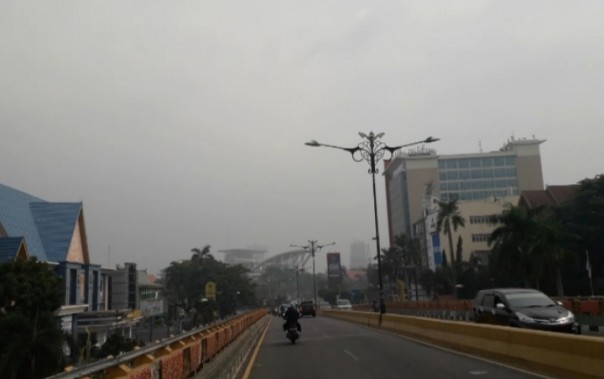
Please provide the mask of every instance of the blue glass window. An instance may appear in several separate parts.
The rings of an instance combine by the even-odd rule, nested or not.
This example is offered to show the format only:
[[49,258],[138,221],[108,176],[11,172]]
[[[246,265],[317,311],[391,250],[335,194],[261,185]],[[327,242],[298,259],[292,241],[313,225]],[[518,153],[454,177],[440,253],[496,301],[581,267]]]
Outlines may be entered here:
[[492,167],[493,165],[493,159],[491,158],[482,158],[482,167]]
[[445,181],[446,179],[446,173],[444,172],[439,172],[439,180],[441,181]]
[[474,179],[481,179],[482,177],[482,171],[480,170],[472,170],[471,173],[471,178]]
[[441,182],[440,185],[440,190],[443,191],[447,191],[448,189],[448,183],[444,182]]
[[449,183],[449,190],[453,190],[456,191],[460,189],[459,186],[459,182],[453,182]]
[[453,159],[448,159],[450,160],[446,160],[446,168],[449,169],[456,169],[457,167],[457,160]]
[[470,179],[471,175],[470,176],[470,171],[466,170],[462,171],[459,171],[459,179],[462,180]]
[[506,166],[515,166],[516,164],[516,157],[512,156],[510,157],[505,157],[505,162]]
[[507,168],[506,171],[506,176],[509,177],[516,177],[516,169],[515,167],[513,168]]
[[504,188],[508,187],[507,180],[495,180],[495,187],[498,188]]
[[508,187],[517,188],[518,186],[517,180],[508,180],[507,183]]
[[473,181],[475,182],[470,182],[471,184],[471,188],[474,189],[482,189],[483,187],[483,182],[481,181]]
[[459,175],[458,171],[450,171],[448,172],[447,173],[447,180],[457,180],[459,179]]
[[495,178],[496,177],[505,177],[506,175],[506,169],[504,168],[496,168],[494,171]]
[[445,169],[446,167],[446,161],[444,160],[440,160],[439,159],[438,164],[439,169]]
[[505,164],[505,158],[503,157],[496,157],[492,160],[494,160],[494,165],[497,166],[504,166]]
[[465,159],[459,159],[458,162],[459,168],[468,168],[470,167],[470,163],[468,158],[463,158]]
[[483,178],[493,178],[493,174],[494,174],[492,169],[486,169],[484,170],[483,171]]
[[473,168],[477,168],[481,167],[481,162],[480,158],[471,158],[470,161],[470,166]]

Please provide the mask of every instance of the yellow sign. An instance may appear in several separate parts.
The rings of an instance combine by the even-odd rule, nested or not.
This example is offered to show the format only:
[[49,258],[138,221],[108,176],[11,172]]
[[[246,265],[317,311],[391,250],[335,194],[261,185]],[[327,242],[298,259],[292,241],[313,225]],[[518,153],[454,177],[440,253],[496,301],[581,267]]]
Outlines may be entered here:
[[137,309],[130,312],[127,316],[128,319],[134,319],[142,317],[142,315],[141,311]]
[[216,284],[213,282],[207,282],[205,286],[205,296],[207,299],[215,301],[216,299]]

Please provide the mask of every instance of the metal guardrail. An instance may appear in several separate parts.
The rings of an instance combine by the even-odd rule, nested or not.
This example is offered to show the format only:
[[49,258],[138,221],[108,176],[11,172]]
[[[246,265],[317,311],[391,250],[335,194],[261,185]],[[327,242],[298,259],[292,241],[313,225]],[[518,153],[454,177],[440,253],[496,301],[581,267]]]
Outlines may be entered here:
[[188,337],[196,335],[219,324],[225,323],[234,318],[232,317],[201,326],[202,327],[173,336],[164,339],[111,358],[107,358],[97,361],[78,366],[74,366],[72,370],[56,374],[45,379],[75,379],[94,374],[125,363],[129,363],[139,357],[170,345]]

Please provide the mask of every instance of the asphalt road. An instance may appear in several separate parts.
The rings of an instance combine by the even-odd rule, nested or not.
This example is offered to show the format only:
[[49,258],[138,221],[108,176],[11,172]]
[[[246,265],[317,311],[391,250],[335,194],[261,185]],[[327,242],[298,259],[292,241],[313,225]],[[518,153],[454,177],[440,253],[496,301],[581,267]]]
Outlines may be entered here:
[[249,362],[248,377],[243,371],[239,378],[248,379],[286,378],[291,379],[331,379],[338,378],[355,379],[445,378],[449,379],[462,378],[496,378],[507,379],[543,377],[467,356],[425,345],[385,332],[325,317],[318,316],[314,318],[306,317],[301,320],[303,334],[294,346],[286,338],[281,328],[283,320],[277,317],[273,317],[256,354],[252,354]]

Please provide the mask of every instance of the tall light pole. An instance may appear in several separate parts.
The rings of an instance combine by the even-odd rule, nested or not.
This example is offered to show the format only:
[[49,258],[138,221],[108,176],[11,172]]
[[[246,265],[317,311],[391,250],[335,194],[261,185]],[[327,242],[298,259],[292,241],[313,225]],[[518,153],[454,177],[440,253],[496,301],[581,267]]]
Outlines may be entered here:
[[383,290],[381,267],[381,257],[379,233],[376,190],[375,174],[379,172],[375,164],[381,160],[386,152],[390,153],[390,158],[395,151],[402,148],[420,144],[430,143],[440,140],[437,138],[429,137],[424,140],[392,147],[388,146],[380,140],[385,133],[379,133],[375,135],[373,131],[368,134],[363,133],[359,133],[363,141],[359,143],[356,147],[348,148],[320,143],[314,140],[304,143],[308,146],[315,147],[328,147],[343,150],[349,152],[355,162],[367,161],[370,166],[368,173],[372,175],[374,212],[375,224],[375,237],[377,253],[380,306],[380,323],[381,321],[381,315],[386,312]]
[[306,251],[310,251],[312,257],[313,265],[313,287],[314,301],[315,307],[317,304],[316,280],[315,271],[315,252],[320,251],[321,248],[335,244],[335,242],[327,243],[329,244],[319,245],[316,240],[310,240],[308,245],[302,246],[291,244],[290,243],[290,247],[296,247],[304,249]]
[[295,270],[296,274],[296,292],[297,302],[298,306],[300,304],[299,285],[299,274],[300,272],[304,272],[304,268],[299,268],[297,265],[296,268],[290,270]]

